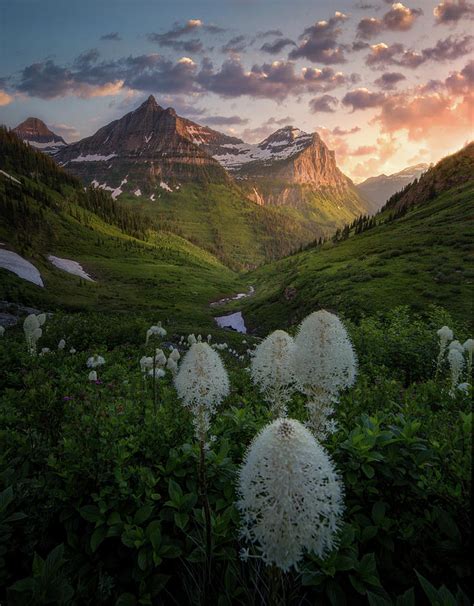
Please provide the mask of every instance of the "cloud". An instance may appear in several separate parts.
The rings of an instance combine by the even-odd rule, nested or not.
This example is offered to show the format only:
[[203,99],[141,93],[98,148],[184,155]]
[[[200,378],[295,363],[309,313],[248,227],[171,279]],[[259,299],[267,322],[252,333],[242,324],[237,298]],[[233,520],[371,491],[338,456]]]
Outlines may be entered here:
[[474,17],[474,4],[469,2],[466,0],[442,0],[433,10],[433,14],[435,18],[436,24],[444,24],[453,25],[461,20],[472,20]]
[[198,53],[203,52],[204,48],[203,44],[200,39],[194,38],[189,40],[185,40],[161,39],[161,34],[151,33],[147,34],[147,38],[150,42],[159,44],[159,46],[171,48],[176,51],[191,53]]
[[328,94],[326,94],[319,97],[315,97],[309,102],[310,110],[313,113],[323,112],[330,113],[334,113],[339,103],[338,99]]
[[119,41],[122,39],[119,34],[118,32],[110,32],[112,33],[105,34],[100,37],[101,40],[108,41]]
[[68,142],[74,141],[80,139],[80,131],[76,127],[66,124],[60,123],[58,124],[51,124],[50,127],[52,131],[60,135]]
[[279,37],[283,36],[283,34],[281,30],[277,29],[271,29],[273,30],[269,30],[258,32],[256,37],[261,38],[275,36],[279,36]]
[[415,69],[427,61],[443,62],[448,61],[452,61],[470,53],[473,45],[474,36],[468,35],[457,37],[450,36],[444,39],[438,40],[435,46],[426,48],[420,52],[405,49],[404,45],[400,43],[396,43],[389,45],[382,43],[375,44],[370,46],[370,52],[367,56],[365,61],[367,65],[384,69],[388,66],[393,65]]
[[421,9],[411,9],[399,2],[392,4],[391,8],[382,18],[368,17],[360,20],[357,27],[357,34],[360,38],[369,39],[374,37],[385,31],[407,31],[412,27],[417,17],[422,14]]
[[14,98],[5,91],[0,89],[0,106],[4,106],[8,105],[13,102]]
[[352,108],[352,112],[379,106],[385,101],[385,93],[372,92],[365,88],[360,88],[346,93],[342,100],[342,104]]
[[354,150],[351,151],[351,155],[354,156],[359,156],[368,155],[376,152],[378,148],[375,146],[360,146]]
[[226,31],[225,29],[215,25],[210,25],[204,24],[202,20],[198,19],[190,19],[183,24],[175,23],[171,29],[163,33],[151,33],[147,35],[148,39],[162,46],[172,46],[175,41],[189,34],[198,32],[199,31],[204,31],[212,34]]
[[247,38],[243,35],[239,35],[230,39],[225,45],[220,48],[223,53],[233,53],[237,54],[242,52],[246,49],[248,45]]
[[[374,153],[376,157],[365,159],[362,163],[358,163],[351,172],[355,178],[362,179],[381,173],[383,165],[396,154],[400,147],[395,138],[390,135],[387,137],[378,137],[376,140],[375,150],[366,153]],[[369,148],[362,146],[354,151],[350,151],[350,156],[357,155],[368,155],[364,152]]]
[[305,58],[313,62],[327,65],[332,64],[344,63],[346,60],[344,53],[346,47],[338,43],[338,39],[341,35],[342,31],[339,25],[347,19],[346,15],[338,11],[336,11],[333,17],[328,20],[319,21],[304,30],[303,34],[299,37],[301,44],[290,52],[289,57],[291,59]]
[[275,61],[253,66],[250,71],[245,70],[238,58],[233,57],[223,63],[220,69],[216,71],[209,60],[204,60],[202,69],[197,77],[197,81],[203,89],[225,97],[236,97],[244,95],[259,98],[267,98],[281,100],[290,95],[296,95],[306,92],[325,92],[343,84],[356,81],[357,75],[346,76],[340,72],[336,72],[331,68],[316,69],[312,68],[304,68],[297,72],[294,63],[290,61]]
[[288,38],[280,38],[271,43],[269,42],[263,44],[260,48],[261,51],[266,52],[270,54],[277,54],[281,52],[284,48],[290,45],[296,46],[295,42]]
[[393,3],[391,8],[383,17],[383,22],[387,30],[396,31],[406,31],[410,29],[414,23],[417,17],[423,14],[421,9],[411,9],[405,6],[401,2]]
[[407,79],[402,73],[398,72],[385,72],[382,76],[375,80],[375,84],[381,88],[385,90],[393,90],[399,82]]
[[253,143],[257,143],[262,141],[278,129],[279,127],[292,125],[293,119],[290,115],[285,117],[279,118],[271,117],[258,127],[245,129],[242,134],[243,140]]
[[217,116],[207,117],[203,120],[205,124],[210,125],[228,126],[233,125],[242,125],[247,124],[249,120],[236,115],[231,116]]
[[454,96],[468,95],[474,92],[474,60],[472,60],[460,71],[453,71],[444,81],[438,80],[431,80],[419,88],[419,92],[423,94],[438,93],[447,93]]
[[350,129],[343,129],[338,126],[334,127],[330,133],[336,136],[344,136],[352,134],[354,134],[361,131],[361,128],[358,126],[353,127]]

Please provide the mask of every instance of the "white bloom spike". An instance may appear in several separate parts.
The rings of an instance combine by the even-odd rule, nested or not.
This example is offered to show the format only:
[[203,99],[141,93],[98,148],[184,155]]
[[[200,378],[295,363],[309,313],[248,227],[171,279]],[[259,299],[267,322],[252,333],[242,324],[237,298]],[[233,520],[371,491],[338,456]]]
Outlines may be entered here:
[[58,344],[58,350],[64,350],[66,346],[66,342],[65,339],[61,339]]
[[449,345],[448,347],[448,351],[454,349],[458,350],[459,352],[464,353],[464,348],[462,344],[457,340],[453,340]]
[[251,363],[251,372],[253,382],[258,385],[264,395],[265,400],[271,403],[276,417],[286,416],[286,406],[294,390],[294,364],[295,344],[292,337],[282,330],[277,330],[271,334],[258,345]]
[[241,513],[242,520],[241,535],[257,546],[264,561],[270,565],[276,565],[284,571],[297,566],[305,551],[312,552],[323,558],[336,546],[336,536],[343,508],[343,486],[329,456],[307,428],[297,421],[285,418],[277,420],[263,428],[250,445],[240,470],[238,489],[239,499],[236,504]]
[[448,352],[448,361],[450,366],[451,376],[451,394],[454,396],[455,390],[460,382],[460,380],[464,367],[465,361],[463,353],[457,348],[451,348]]
[[446,349],[448,344],[453,338],[453,332],[448,326],[444,326],[437,331],[439,339],[439,350],[436,367],[436,375],[438,375],[441,369],[443,362]]
[[0,337],[4,336],[5,332],[5,328],[2,326],[0,326]]
[[140,368],[142,373],[146,373],[148,370],[153,368],[153,357],[149,356],[143,356],[140,360]]
[[311,314],[304,319],[299,328],[295,341],[296,348],[295,355],[295,369],[298,389],[306,395],[308,399],[306,406],[309,413],[309,424],[318,439],[323,439],[335,431],[335,422],[329,419],[334,410],[332,405],[337,402],[340,391],[353,385],[357,374],[357,358],[346,329],[338,317],[324,310],[320,310]]
[[29,314],[26,318],[23,325],[24,332],[28,350],[31,355],[36,355],[37,347],[37,341],[42,337],[42,331],[41,327],[44,323],[46,319],[46,315],[44,314],[37,315],[33,314]]
[[474,345],[474,339],[470,338],[465,341],[463,345],[464,350],[467,352],[468,358],[468,370],[467,368],[468,375],[468,379],[470,380],[471,379],[473,363]]
[[159,323],[158,321],[157,325],[152,326],[147,330],[146,337],[146,344],[148,344],[149,340],[154,337],[159,338],[166,336],[167,332],[162,326],[160,321]]
[[175,379],[175,385],[178,395],[182,400],[184,405],[190,409],[194,416],[194,423],[197,437],[200,441],[205,441],[211,418],[216,408],[228,394],[230,387],[228,375],[219,355],[206,343],[201,342],[193,344],[183,358],[177,375]]
[[98,381],[97,380],[97,372],[94,370],[93,370],[89,372],[88,376],[88,380],[92,382]]
[[96,354],[88,359],[86,364],[88,368],[95,368],[101,366],[105,364],[105,359],[101,356]]
[[161,349],[156,349],[155,354],[155,364],[158,366],[162,367],[166,365],[167,358],[166,357],[164,353]]

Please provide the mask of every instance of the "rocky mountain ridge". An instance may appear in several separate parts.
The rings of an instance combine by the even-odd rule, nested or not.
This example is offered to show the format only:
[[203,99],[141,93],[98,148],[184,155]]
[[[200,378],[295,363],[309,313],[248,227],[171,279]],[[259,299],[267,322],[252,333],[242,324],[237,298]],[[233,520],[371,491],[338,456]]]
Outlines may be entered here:
[[43,121],[34,117],[29,117],[12,130],[19,138],[33,147],[48,153],[55,153],[62,147],[67,146],[66,142],[62,137],[51,131]]

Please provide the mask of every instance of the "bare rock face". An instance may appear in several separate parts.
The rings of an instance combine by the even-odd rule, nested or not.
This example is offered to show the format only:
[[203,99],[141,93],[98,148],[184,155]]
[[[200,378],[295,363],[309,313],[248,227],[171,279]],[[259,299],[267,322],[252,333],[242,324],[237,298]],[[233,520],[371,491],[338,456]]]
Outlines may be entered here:
[[178,187],[184,181],[201,182],[228,182],[228,176],[218,162],[196,143],[194,135],[201,127],[177,115],[172,108],[164,109],[158,105],[154,97],[150,96],[140,107],[100,129],[93,135],[67,147],[56,156],[56,160],[66,169],[79,177],[87,184],[92,184],[120,193],[125,190],[138,191],[144,194],[160,186],[167,191]]
[[42,120],[34,117],[29,117],[12,130],[19,138],[33,147],[49,153],[53,153],[57,152],[59,148],[67,145],[63,138],[51,131]]

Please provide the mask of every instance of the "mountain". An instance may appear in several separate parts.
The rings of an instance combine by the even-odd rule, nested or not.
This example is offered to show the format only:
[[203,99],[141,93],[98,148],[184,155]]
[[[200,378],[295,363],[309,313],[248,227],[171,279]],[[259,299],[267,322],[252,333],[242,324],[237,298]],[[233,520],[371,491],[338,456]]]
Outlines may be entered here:
[[[0,300],[49,309],[119,311],[152,311],[154,319],[172,317],[175,326],[195,320],[211,327],[213,323],[209,302],[241,288],[236,275],[211,254],[177,235],[164,231],[153,222],[123,208],[105,192],[92,188],[84,189],[80,181],[59,168],[51,158],[34,150],[5,129],[0,128],[0,273]],[[5,259],[15,257],[17,269],[19,260],[15,253],[34,266],[41,277],[43,287],[19,277],[5,268]],[[91,279],[81,277],[77,264]]]
[[33,147],[48,153],[56,153],[59,148],[67,145],[64,139],[49,129],[43,121],[34,117],[29,117],[13,129],[13,132],[21,139]]
[[158,105],[154,97],[150,96],[146,101],[135,110],[99,129],[95,134],[69,146],[55,156],[59,164],[88,184],[93,183],[112,192],[114,197],[125,191],[148,195],[160,190],[171,191],[179,189],[183,182],[204,183],[227,183],[229,179],[226,172],[217,161],[204,151],[194,135],[201,128],[192,122],[178,116],[172,107],[165,109]]
[[443,306],[462,322],[472,327],[472,296],[474,273],[474,258],[472,254],[472,218],[474,214],[474,143],[445,158],[402,192],[393,196],[376,216],[360,222],[340,241],[334,239],[283,259],[263,266],[247,276],[248,282],[257,288],[252,299],[242,303],[246,324],[263,332],[296,323],[309,312],[319,308],[330,309],[356,320],[365,315],[388,311],[396,306],[406,305],[426,313],[432,304]]
[[81,179],[85,185],[91,185],[108,191],[125,206],[163,223],[168,230],[180,234],[213,253],[234,268],[249,268],[258,264],[290,253],[314,239],[330,234],[359,215],[367,213],[367,206],[349,179],[338,169],[334,156],[317,134],[307,134],[291,127],[281,129],[257,145],[252,145],[181,117],[171,108],[163,109],[151,95],[140,107],[98,130],[94,135],[64,148],[54,158],[65,169]]
[[420,163],[413,166],[408,167],[401,171],[388,175],[383,174],[369,178],[362,182],[357,184],[357,188],[362,194],[370,206],[370,210],[372,214],[378,211],[392,195],[399,191],[419,177],[430,167],[425,163]]

